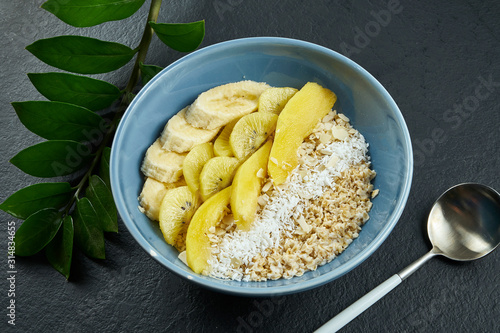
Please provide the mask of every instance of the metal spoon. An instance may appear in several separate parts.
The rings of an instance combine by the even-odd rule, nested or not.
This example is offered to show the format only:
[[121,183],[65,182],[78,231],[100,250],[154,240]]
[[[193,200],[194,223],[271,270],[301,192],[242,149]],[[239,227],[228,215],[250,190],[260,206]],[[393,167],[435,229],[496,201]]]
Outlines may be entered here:
[[333,318],[317,330],[316,333],[335,332],[348,323],[388,293],[419,268],[431,258],[437,255],[442,255],[453,260],[464,261],[474,260],[483,257],[495,249],[500,244],[500,194],[488,186],[470,183],[456,185],[449,189],[437,199],[430,212],[427,225],[428,235],[433,247],[429,252],[413,263],[381,284]]

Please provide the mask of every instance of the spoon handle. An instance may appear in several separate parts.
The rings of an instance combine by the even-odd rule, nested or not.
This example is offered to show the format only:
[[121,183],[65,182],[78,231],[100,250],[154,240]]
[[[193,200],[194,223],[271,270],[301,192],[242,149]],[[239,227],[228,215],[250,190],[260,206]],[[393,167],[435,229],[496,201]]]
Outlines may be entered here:
[[336,332],[355,318],[401,283],[405,279],[412,274],[427,262],[431,258],[439,254],[439,250],[437,248],[433,248],[432,250],[424,255],[401,271],[391,277],[371,291],[345,309],[314,332],[319,333]]
[[329,333],[336,332],[371,306],[401,283],[402,281],[401,277],[397,274],[396,274],[391,277],[341,312],[318,329],[314,333]]

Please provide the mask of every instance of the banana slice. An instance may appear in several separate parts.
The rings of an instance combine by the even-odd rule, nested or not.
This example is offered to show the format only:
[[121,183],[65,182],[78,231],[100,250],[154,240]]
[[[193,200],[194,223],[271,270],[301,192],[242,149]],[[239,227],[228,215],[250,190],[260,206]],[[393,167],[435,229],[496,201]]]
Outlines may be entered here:
[[149,218],[154,221],[159,221],[159,212],[161,203],[165,193],[169,190],[177,187],[187,185],[182,177],[178,182],[172,183],[163,183],[156,180],[152,178],[148,177],[146,179],[141,192],[138,198],[139,204],[139,210]]
[[159,139],[158,139],[149,147],[145,155],[141,168],[141,170],[145,176],[153,178],[158,181],[166,183],[173,183],[179,180],[182,175],[182,165],[186,155],[186,153],[180,154],[162,149]]
[[258,111],[263,112],[268,112],[278,114],[280,113],[288,101],[298,90],[294,88],[288,87],[282,87],[278,88],[271,88],[263,92],[259,98],[258,105]]
[[214,155],[214,151],[213,146],[211,142],[207,142],[196,146],[188,153],[183,163],[183,173],[187,184],[191,190],[195,193],[199,190],[200,186],[200,174],[206,162],[211,159]]
[[275,129],[278,118],[277,114],[265,112],[256,112],[242,117],[235,125],[230,135],[229,142],[235,157],[241,160],[242,159],[256,151],[266,140]]
[[219,130],[219,128],[212,129],[210,130],[194,127],[186,121],[185,114],[188,106],[180,111],[169,120],[165,126],[160,138],[160,142],[163,149],[181,153],[190,151],[194,146],[211,141],[217,134]]
[[213,147],[215,156],[226,156],[230,157],[234,156],[233,152],[229,143],[229,138],[232,131],[239,118],[232,121],[225,126],[219,135],[214,142],[214,146]]
[[185,248],[185,238],[189,224],[194,213],[199,205],[198,197],[190,190],[188,186],[182,186],[167,191],[165,194],[160,207],[159,216],[159,226],[167,243],[176,247],[179,251],[183,251]]
[[216,193],[230,185],[234,176],[236,170],[239,165],[238,159],[231,157],[214,157],[206,162],[200,174],[200,192],[203,202]]
[[247,80],[218,86],[200,94],[194,102],[188,109],[186,113],[186,120],[195,127],[210,129],[215,129],[224,126],[234,119],[239,118],[256,110],[257,109],[259,96],[271,86],[264,83]]

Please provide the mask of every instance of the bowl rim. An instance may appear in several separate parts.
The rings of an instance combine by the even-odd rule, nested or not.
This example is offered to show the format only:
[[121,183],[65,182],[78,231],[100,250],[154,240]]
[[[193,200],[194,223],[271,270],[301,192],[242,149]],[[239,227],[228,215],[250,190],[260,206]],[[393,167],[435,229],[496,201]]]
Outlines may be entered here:
[[[399,108],[391,96],[378,80],[362,67],[350,59],[326,47],[314,43],[296,39],[280,37],[249,37],[229,40],[210,45],[195,51],[178,59],[165,68],[148,82],[139,92],[128,107],[116,130],[111,148],[110,163],[110,175],[112,192],[118,211],[123,222],[133,237],[145,251],[161,264],[180,277],[187,279],[199,285],[215,291],[234,295],[254,297],[267,296],[277,296],[306,291],[323,285],[346,274],[363,262],[378,249],[392,231],[399,220],[405,208],[410,191],[413,175],[413,155],[410,135],[407,125]],[[124,196],[120,189],[120,184],[118,177],[117,149],[113,149],[120,141],[123,134],[122,129],[127,122],[129,110],[134,109],[139,100],[162,75],[191,58],[202,57],[218,48],[244,46],[248,47],[249,44],[259,44],[290,46],[308,49],[329,56],[355,70],[377,89],[392,109],[396,111],[394,115],[398,120],[404,135],[407,155],[405,159],[407,172],[405,176],[403,189],[401,193],[401,201],[392,214],[392,219],[387,222],[379,233],[368,246],[347,262],[341,266],[339,270],[335,270],[300,283],[261,288],[256,288],[249,286],[233,286],[222,283],[217,283],[218,279],[208,280],[199,276],[193,272],[188,274],[168,260],[158,255],[153,255],[157,252],[141,234],[135,224],[127,220],[128,216],[122,213],[127,211]]]

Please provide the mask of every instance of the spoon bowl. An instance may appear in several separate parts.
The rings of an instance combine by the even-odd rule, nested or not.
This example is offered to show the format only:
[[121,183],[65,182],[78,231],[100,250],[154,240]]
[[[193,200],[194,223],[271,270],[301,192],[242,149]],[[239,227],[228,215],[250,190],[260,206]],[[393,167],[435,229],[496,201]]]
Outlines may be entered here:
[[500,195],[494,190],[484,185],[469,183],[453,186],[438,198],[429,215],[427,229],[430,240],[434,247],[432,251],[436,254],[439,254],[454,260],[463,261],[475,260],[484,256],[496,248],[500,242]]
[[391,277],[340,313],[315,332],[335,332],[341,328],[396,287],[404,280],[418,269],[431,258],[437,255],[442,255],[450,259],[460,261],[468,261],[478,259],[493,251],[500,243],[500,194],[488,186],[472,183],[464,183],[452,187],[442,194],[435,202],[430,212],[427,225],[428,235],[433,247],[429,252],[401,271]]

